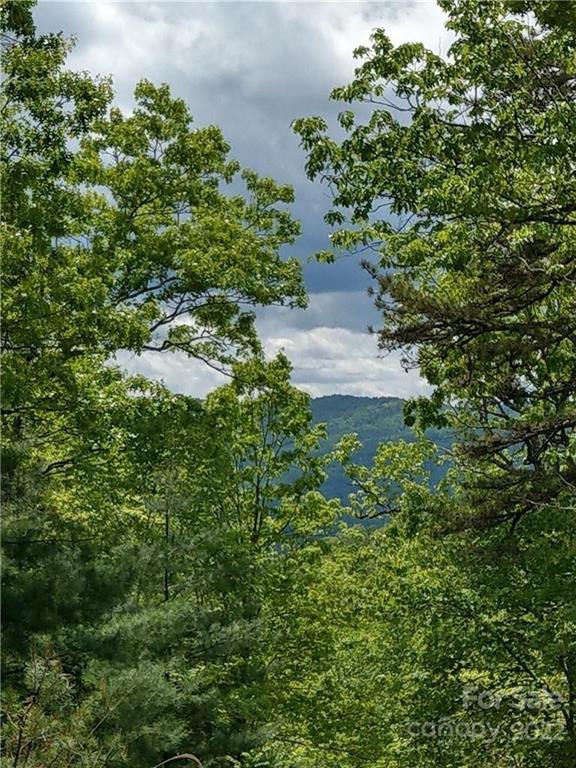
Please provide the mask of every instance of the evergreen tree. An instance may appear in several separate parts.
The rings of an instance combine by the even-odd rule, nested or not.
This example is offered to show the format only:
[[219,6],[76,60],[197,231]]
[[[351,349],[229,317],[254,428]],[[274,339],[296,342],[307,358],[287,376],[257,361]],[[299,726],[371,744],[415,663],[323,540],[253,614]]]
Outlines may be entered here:
[[[574,241],[576,44],[573,3],[440,1],[454,40],[444,58],[416,42],[394,46],[383,30],[375,31],[371,46],[355,51],[361,61],[352,84],[333,91],[333,99],[364,105],[365,122],[348,109],[339,114],[345,138],[333,140],[322,118],[299,119],[295,126],[308,153],[308,174],[326,180],[335,196],[326,220],[334,226],[331,251],[319,255],[331,261],[339,251],[372,248],[377,260],[364,264],[375,281],[374,298],[384,320],[378,335],[383,350],[404,350],[406,366],[417,366],[433,388],[433,395],[408,403],[405,420],[420,432],[430,426],[447,427],[456,435],[449,491],[430,494],[409,475],[401,495],[393,481],[400,466],[414,461],[413,447],[382,447],[372,470],[351,466],[351,476],[360,492],[355,503],[362,515],[396,514],[403,539],[422,541],[427,551],[397,567],[423,569],[429,552],[437,553],[421,588],[424,599],[389,621],[408,623],[396,654],[407,660],[404,680],[413,680],[414,699],[395,711],[393,697],[404,675],[382,667],[385,700],[405,727],[401,742],[384,748],[384,765],[403,764],[396,753],[401,747],[410,765],[473,765],[572,766],[576,752],[574,721],[576,663],[573,523],[576,493],[576,325]],[[535,736],[499,742],[491,749],[485,741],[447,743],[438,737],[418,739],[407,727],[428,714],[436,725],[445,717],[470,717],[453,705],[466,677],[493,694],[527,689],[561,702],[550,717],[560,729],[554,738],[546,738],[546,712],[538,711]],[[477,707],[473,714],[481,725],[505,724],[510,710],[487,711]],[[447,594],[437,602],[433,595],[445,572],[451,572]],[[531,718],[525,711],[517,719],[524,724]],[[353,446],[343,444],[343,459]]]

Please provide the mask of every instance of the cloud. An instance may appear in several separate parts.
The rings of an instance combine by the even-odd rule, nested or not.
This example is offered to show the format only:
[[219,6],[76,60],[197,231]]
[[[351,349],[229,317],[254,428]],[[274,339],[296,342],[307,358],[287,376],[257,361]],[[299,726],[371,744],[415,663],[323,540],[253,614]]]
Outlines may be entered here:
[[[271,358],[283,350],[294,366],[293,377],[294,384],[314,396],[336,393],[366,396],[393,396],[406,397],[424,393],[428,388],[415,371],[403,372],[397,353],[380,358],[375,337],[367,332],[368,323],[378,324],[378,317],[365,293],[334,292],[311,295],[309,310],[290,310],[283,308],[268,308],[259,312],[257,324],[267,357]],[[202,397],[210,390],[226,381],[225,377],[199,362],[188,359],[183,354],[149,353],[140,356],[124,353],[118,355],[118,363],[130,371],[142,373],[150,378],[163,381],[173,391]]]
[[309,307],[306,311],[269,308],[259,313],[258,328],[267,354],[270,358],[281,350],[285,352],[294,366],[293,379],[296,385],[315,396],[336,393],[367,396],[390,396],[409,397],[430,390],[415,371],[405,372],[401,367],[399,354],[383,355],[378,349],[376,337],[368,332],[368,325],[379,326],[379,317],[365,292],[336,292],[311,294]]
[[141,355],[137,355],[122,350],[116,355],[115,362],[122,368],[132,374],[143,374],[149,379],[161,382],[173,392],[185,394],[200,398],[204,397],[207,393],[226,382],[227,378],[222,374],[212,369],[203,362],[192,360],[181,353],[153,352],[146,352]]

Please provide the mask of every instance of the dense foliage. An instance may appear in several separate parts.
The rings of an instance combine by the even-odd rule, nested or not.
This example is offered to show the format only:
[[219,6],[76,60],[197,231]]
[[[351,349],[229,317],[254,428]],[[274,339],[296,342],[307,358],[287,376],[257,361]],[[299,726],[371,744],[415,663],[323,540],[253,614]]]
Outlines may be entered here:
[[[576,657],[574,516],[576,481],[576,332],[574,159],[575,155],[576,35],[573,3],[453,2],[441,2],[454,40],[445,59],[416,43],[394,47],[383,30],[374,34],[371,47],[355,51],[361,61],[352,84],[335,90],[332,98],[369,107],[369,119],[360,122],[349,108],[339,115],[345,138],[333,141],[320,117],[297,120],[296,128],[309,152],[307,172],[331,185],[334,207],[326,218],[335,228],[332,240],[335,251],[371,247],[377,260],[364,264],[376,282],[375,300],[384,317],[379,336],[382,349],[404,349],[406,365],[417,364],[434,389],[432,397],[407,404],[406,421],[421,431],[430,426],[448,427],[457,435],[447,489],[426,500],[412,481],[398,498],[390,480],[402,454],[383,445],[372,472],[350,465],[363,490],[362,507],[398,512],[398,523],[413,535],[441,537],[438,559],[447,547],[458,566],[447,605],[436,612],[432,601],[426,619],[436,631],[421,646],[424,657],[408,669],[422,685],[431,719],[460,718],[449,685],[474,680],[505,697],[524,685],[554,698],[560,731],[556,739],[546,738],[547,707],[516,717],[519,724],[535,718],[534,737],[493,744],[425,742],[418,753],[418,738],[405,739],[401,748],[412,764],[479,765],[482,759],[504,765],[572,765],[575,758]],[[478,722],[504,724],[508,711],[477,711]],[[454,638],[472,645],[450,647],[450,622],[462,623]],[[435,669],[425,655],[440,651],[440,665]],[[412,616],[412,631],[417,633],[422,617]],[[343,445],[345,463],[354,445]]]
[[[361,60],[352,83],[333,92],[335,99],[362,104],[363,123],[350,108],[341,113],[337,141],[319,117],[296,120],[312,176],[327,181],[334,196],[332,252],[371,248],[382,348],[401,349],[432,385],[432,396],[406,403],[402,425],[399,401],[368,402],[353,416],[343,397],[315,402],[291,385],[288,359],[264,360],[251,307],[307,303],[298,263],[279,254],[299,233],[288,209],[292,190],[237,166],[218,127],[194,128],[187,106],[166,87],[140,82],[130,115],[113,106],[112,83],[65,69],[69,43],[59,34],[37,36],[28,1],[3,0],[2,146],[3,762],[15,768],[157,768],[161,765],[260,768],[573,768],[576,761],[576,304],[575,299],[576,15],[574,2],[440,0],[454,42],[445,58],[416,43],[394,47],[382,29],[356,54]],[[121,350],[168,355],[175,350],[228,372],[230,382],[200,401],[123,371],[114,361]],[[344,507],[324,481],[337,464],[353,492]],[[388,522],[375,528],[343,524],[350,516]],[[317,419],[333,421],[330,441]]]

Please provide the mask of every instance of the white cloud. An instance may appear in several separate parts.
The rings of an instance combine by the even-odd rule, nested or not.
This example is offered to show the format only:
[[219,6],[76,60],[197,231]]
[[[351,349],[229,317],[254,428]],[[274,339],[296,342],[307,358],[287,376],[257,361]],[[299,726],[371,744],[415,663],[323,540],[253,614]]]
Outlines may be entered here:
[[429,389],[415,371],[405,372],[401,367],[399,354],[380,355],[376,337],[367,331],[368,324],[378,325],[378,316],[364,292],[331,292],[311,295],[309,309],[305,311],[267,309],[260,316],[258,326],[267,356],[273,356],[282,349],[294,365],[294,383],[314,396],[336,393],[369,396],[392,396],[407,397],[423,393]]
[[[415,371],[403,372],[397,353],[380,358],[375,337],[368,333],[362,319],[351,329],[343,326],[343,308],[369,321],[374,314],[367,296],[361,293],[335,292],[311,295],[309,311],[268,308],[259,314],[258,327],[267,357],[272,358],[282,349],[294,365],[293,380],[296,385],[314,396],[336,393],[364,396],[390,396],[407,397],[427,392],[428,388]],[[123,352],[118,357],[118,362],[129,370],[163,382],[172,390],[200,397],[226,381],[225,377],[200,362],[190,360],[180,353],[166,354],[148,352],[139,357]],[[325,317],[326,324],[314,325],[318,317]],[[342,318],[339,325],[338,312]]]
[[[201,124],[214,119],[234,138],[239,128],[251,133],[257,127],[242,119],[238,125],[238,107],[242,118],[252,115],[274,120],[280,117],[288,124],[293,117],[310,112],[326,112],[329,90],[350,80],[356,63],[351,53],[358,45],[367,44],[374,28],[383,25],[395,43],[417,39],[437,50],[443,33],[443,14],[434,2],[197,2],[110,2],[99,0],[76,2],[41,0],[36,15],[41,30],[62,29],[68,34],[77,34],[78,43],[70,58],[71,67],[105,75],[113,75],[121,106],[127,106],[135,83],[141,78],[169,82],[176,93],[186,98]],[[234,108],[233,114],[226,114],[227,108]]]
[[134,354],[123,351],[116,355],[116,363],[132,374],[143,374],[148,378],[162,383],[174,392],[190,395],[194,397],[202,398],[209,392],[227,381],[226,377],[200,361],[190,359],[182,353],[152,352],[146,352],[139,356]]

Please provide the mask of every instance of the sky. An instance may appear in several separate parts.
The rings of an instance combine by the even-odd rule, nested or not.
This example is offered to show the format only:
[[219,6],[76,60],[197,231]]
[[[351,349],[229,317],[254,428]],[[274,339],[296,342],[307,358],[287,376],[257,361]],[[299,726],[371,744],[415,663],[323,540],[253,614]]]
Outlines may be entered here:
[[[368,333],[368,325],[378,327],[379,319],[366,292],[370,280],[354,256],[344,256],[332,265],[314,263],[310,256],[328,246],[328,230],[322,219],[329,206],[328,190],[305,177],[305,156],[290,125],[297,116],[322,115],[332,126],[342,106],[328,100],[331,90],[352,80],[355,63],[352,54],[355,47],[368,44],[372,30],[383,26],[394,43],[418,40],[435,51],[445,50],[447,37],[441,12],[432,0],[383,2],[241,2],[237,0],[206,2],[75,0],[40,0],[34,14],[39,33],[62,30],[78,40],[69,60],[70,68],[113,77],[118,106],[130,111],[134,85],[142,78],[169,84],[174,94],[187,100],[197,125],[218,124],[231,147],[231,154],[245,166],[295,188],[296,201],[291,211],[302,223],[302,236],[287,252],[301,259],[310,302],[307,311],[272,307],[258,310],[258,328],[267,356],[283,349],[294,365],[293,383],[315,396],[337,393],[367,396],[411,396],[428,390],[416,371],[402,371],[399,355],[380,356],[375,337]],[[224,380],[217,372],[177,354],[148,353],[141,357],[122,353],[118,359],[125,367],[164,381],[173,390],[201,397]]]

